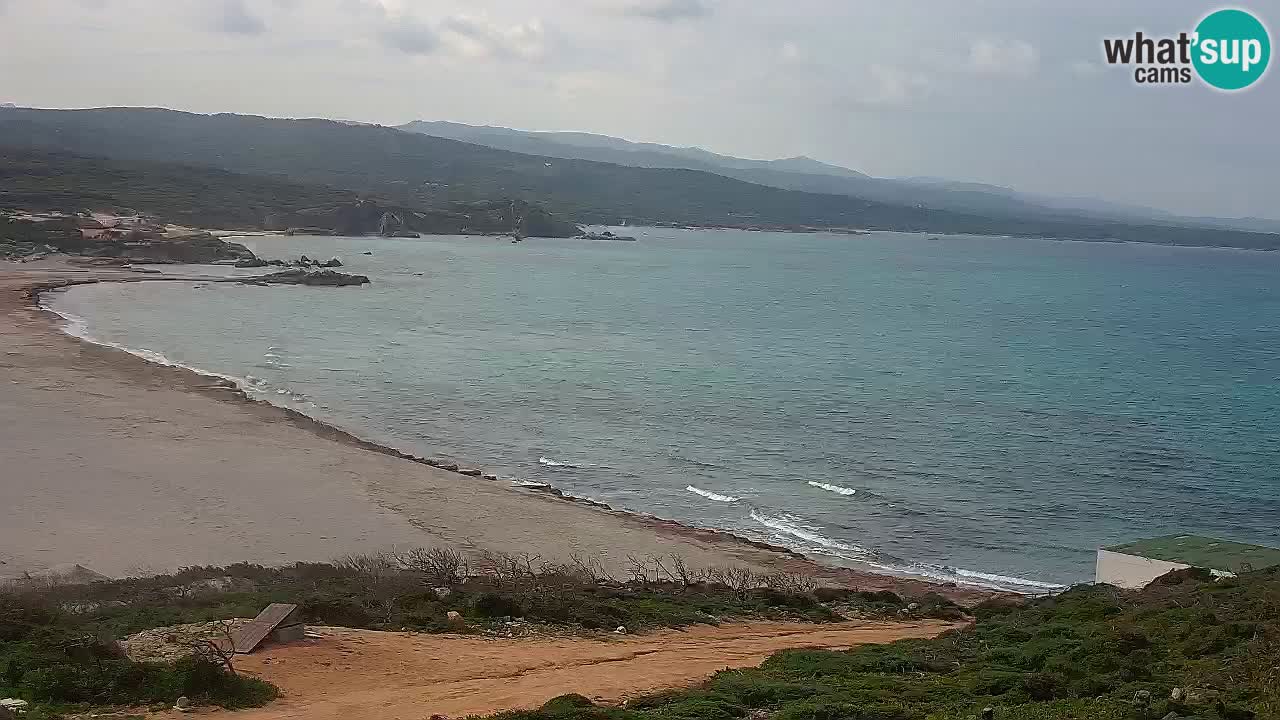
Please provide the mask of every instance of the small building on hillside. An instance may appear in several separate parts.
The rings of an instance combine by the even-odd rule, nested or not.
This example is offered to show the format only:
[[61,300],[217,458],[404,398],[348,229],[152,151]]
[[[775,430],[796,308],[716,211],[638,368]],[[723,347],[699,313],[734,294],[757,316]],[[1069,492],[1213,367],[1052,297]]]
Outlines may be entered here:
[[1227,576],[1280,565],[1280,549],[1221,540],[1193,535],[1172,535],[1127,543],[1099,549],[1097,557],[1096,582],[1131,589],[1142,588],[1155,579],[1171,571],[1193,567],[1206,569],[1218,575]]

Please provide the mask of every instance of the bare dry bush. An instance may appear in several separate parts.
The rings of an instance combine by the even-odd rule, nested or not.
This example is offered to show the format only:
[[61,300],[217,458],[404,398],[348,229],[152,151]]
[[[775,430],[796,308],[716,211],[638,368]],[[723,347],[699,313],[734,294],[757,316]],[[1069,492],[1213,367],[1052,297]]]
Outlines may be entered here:
[[234,665],[235,650],[231,621],[223,621],[219,623],[220,633],[217,637],[192,641],[189,646],[192,655],[199,659],[222,668],[232,675],[238,675]]
[[428,583],[438,587],[454,587],[465,582],[470,574],[468,559],[458,551],[447,548],[416,548],[397,555],[397,561],[402,568],[421,574]]

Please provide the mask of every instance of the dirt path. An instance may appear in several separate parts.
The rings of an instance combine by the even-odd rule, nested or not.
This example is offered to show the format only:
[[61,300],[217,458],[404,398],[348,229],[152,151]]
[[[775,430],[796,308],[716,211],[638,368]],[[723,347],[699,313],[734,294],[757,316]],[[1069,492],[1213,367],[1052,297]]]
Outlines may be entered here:
[[[553,697],[573,691],[609,703],[650,691],[693,684],[724,668],[756,666],[777,650],[802,647],[843,649],[862,644],[932,636],[955,626],[938,620],[902,623],[851,622],[834,625],[767,623],[694,628],[635,636],[612,636],[603,640],[580,638],[510,639],[377,632],[332,628],[316,629],[323,637],[283,647],[262,650],[239,661],[238,670],[267,679],[280,687],[284,697],[265,708],[228,714],[223,712],[200,713],[229,720],[334,720],[374,716],[382,720],[422,720],[436,714],[454,717],[536,707]],[[163,717],[186,717],[176,713]]]

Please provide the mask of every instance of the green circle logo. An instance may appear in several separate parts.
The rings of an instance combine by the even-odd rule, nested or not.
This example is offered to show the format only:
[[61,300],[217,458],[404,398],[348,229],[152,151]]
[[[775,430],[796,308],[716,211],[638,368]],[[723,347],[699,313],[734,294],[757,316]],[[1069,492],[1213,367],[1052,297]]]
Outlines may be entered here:
[[1270,58],[1270,42],[1268,33],[1261,21],[1246,11],[1235,9],[1223,9],[1209,14],[1197,25],[1192,60],[1198,74],[1205,83],[1217,89],[1231,91],[1243,89],[1253,84],[1265,73]]

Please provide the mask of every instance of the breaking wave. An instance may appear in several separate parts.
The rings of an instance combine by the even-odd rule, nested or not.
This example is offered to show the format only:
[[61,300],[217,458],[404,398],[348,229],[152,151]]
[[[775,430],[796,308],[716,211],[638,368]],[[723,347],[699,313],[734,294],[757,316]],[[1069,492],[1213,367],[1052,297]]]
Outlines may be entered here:
[[566,468],[575,469],[584,467],[583,465],[557,460],[543,456],[538,458],[538,462],[542,465],[554,468]]
[[690,485],[686,487],[686,491],[693,493],[713,501],[725,503],[731,503],[738,502],[741,498],[732,496],[724,495],[701,489]]
[[[853,553],[860,557],[866,556],[869,552],[864,548],[827,537],[811,526],[805,525],[801,519],[791,515],[773,516],[767,515],[753,509],[748,516],[754,521],[779,533],[803,540],[815,546],[819,549],[825,549]],[[846,559],[858,559],[856,556]]]
[[789,546],[798,551],[831,556],[851,561],[893,574],[918,577],[943,582],[1030,595],[1041,595],[1066,589],[1064,585],[1017,577],[944,566],[937,566],[894,559],[859,546],[828,537],[802,519],[788,514],[776,516],[753,510],[750,514],[751,519],[784,537],[804,541],[804,545],[792,542]]
[[848,488],[842,486],[815,481],[808,481],[808,485],[815,487],[838,494],[846,496],[853,496],[858,492],[856,489]]

